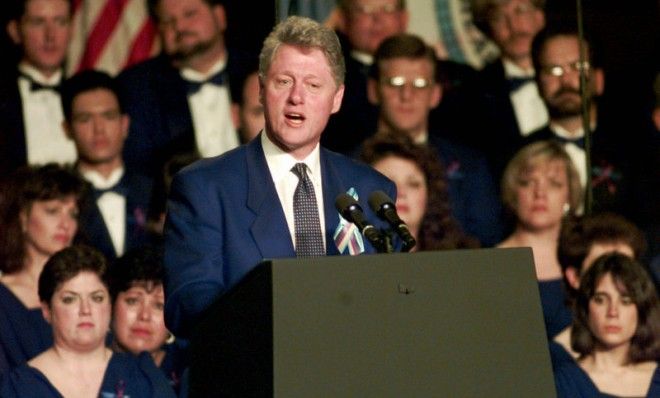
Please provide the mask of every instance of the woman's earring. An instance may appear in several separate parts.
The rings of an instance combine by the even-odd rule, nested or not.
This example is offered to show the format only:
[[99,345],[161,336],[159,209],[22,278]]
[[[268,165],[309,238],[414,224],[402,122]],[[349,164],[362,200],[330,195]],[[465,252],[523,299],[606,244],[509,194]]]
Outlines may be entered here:
[[172,333],[168,331],[168,336],[165,342],[167,344],[171,344],[175,342],[175,337]]
[[569,203],[567,201],[563,206],[563,215],[566,216],[569,214],[571,207]]

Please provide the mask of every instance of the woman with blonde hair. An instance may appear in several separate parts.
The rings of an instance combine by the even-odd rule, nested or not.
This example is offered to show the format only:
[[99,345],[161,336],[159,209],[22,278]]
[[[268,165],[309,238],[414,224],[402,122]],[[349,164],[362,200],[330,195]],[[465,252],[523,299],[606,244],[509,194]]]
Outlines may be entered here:
[[502,200],[514,219],[514,230],[506,239],[496,246],[501,248],[520,247],[531,247],[540,291],[546,326],[555,325],[555,329],[546,329],[548,337],[552,337],[571,323],[570,311],[563,304],[562,270],[557,255],[558,241],[563,220],[567,217],[573,216],[581,205],[582,191],[578,174],[570,158],[559,143],[551,141],[539,141],[523,147],[509,162],[503,175],[502,184]]

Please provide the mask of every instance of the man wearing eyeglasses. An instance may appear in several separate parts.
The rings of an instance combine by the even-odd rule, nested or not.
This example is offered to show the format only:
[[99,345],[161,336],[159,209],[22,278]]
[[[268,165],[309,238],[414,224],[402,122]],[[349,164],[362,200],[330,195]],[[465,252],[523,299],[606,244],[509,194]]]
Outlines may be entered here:
[[[481,30],[497,45],[501,54],[500,58],[485,66],[479,77],[479,114],[478,121],[483,123],[475,128],[480,143],[490,158],[497,175],[500,175],[509,160],[520,146],[523,138],[547,123],[548,115],[534,80],[535,73],[531,57],[531,44],[534,37],[545,25],[544,0],[471,0],[474,24]],[[489,131],[489,135],[481,135],[485,131]]]
[[591,135],[591,186],[593,194],[593,212],[614,211],[631,217],[631,202],[632,177],[636,174],[631,168],[639,155],[632,151],[633,140],[626,140],[626,135],[631,133],[598,122],[599,118],[597,98],[602,94],[604,87],[604,74],[591,42],[584,40],[586,60],[580,58],[580,44],[576,28],[572,26],[557,25],[542,31],[534,41],[532,49],[533,62],[536,70],[539,89],[550,115],[549,124],[526,137],[525,143],[550,139],[561,142],[574,163],[580,175],[582,186],[586,187],[587,173],[582,112],[582,99],[580,93],[580,72],[584,73],[586,81],[585,98],[587,102]]
[[439,70],[434,51],[417,36],[403,33],[386,39],[376,51],[368,85],[368,96],[370,101],[379,107],[378,132],[386,132],[407,135],[420,145],[428,145],[436,150],[443,165],[447,176],[452,213],[465,232],[479,239],[484,246],[491,246],[500,241],[503,236],[500,220],[500,204],[498,200],[494,183],[485,158],[480,152],[444,139],[429,131],[429,113],[442,101],[443,89],[437,78]]

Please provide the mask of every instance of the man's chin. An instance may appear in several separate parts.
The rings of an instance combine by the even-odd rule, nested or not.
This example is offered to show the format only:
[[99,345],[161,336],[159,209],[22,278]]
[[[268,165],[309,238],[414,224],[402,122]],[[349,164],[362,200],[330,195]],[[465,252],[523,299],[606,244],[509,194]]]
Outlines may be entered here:
[[581,108],[570,107],[572,108],[548,108],[549,115],[553,119],[567,119],[577,117],[582,115]]

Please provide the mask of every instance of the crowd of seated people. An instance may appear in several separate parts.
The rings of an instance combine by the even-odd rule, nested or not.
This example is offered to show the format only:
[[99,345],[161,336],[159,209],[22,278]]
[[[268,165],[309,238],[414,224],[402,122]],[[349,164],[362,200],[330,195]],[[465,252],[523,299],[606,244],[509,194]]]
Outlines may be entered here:
[[[443,250],[485,247],[532,247],[547,335],[560,395],[574,396],[577,382],[610,394],[642,396],[656,391],[657,337],[640,357],[636,341],[628,351],[609,351],[611,344],[593,328],[601,297],[632,302],[638,313],[656,313],[641,304],[655,300],[637,295],[639,285],[648,286],[648,276],[636,269],[658,258],[658,128],[652,130],[646,143],[632,143],[600,119],[596,99],[605,87],[596,50],[588,47],[588,61],[579,62],[579,41],[574,30],[550,24],[545,18],[543,0],[471,0],[475,22],[499,47],[502,56],[480,71],[436,58],[421,38],[404,32],[410,23],[404,0],[340,0],[335,18],[346,61],[346,90],[340,112],[331,118],[321,143],[372,166],[397,184],[396,208],[418,242],[415,250]],[[89,391],[117,391],[118,385],[106,386],[105,374],[116,368],[139,369],[142,380],[126,379],[124,394],[164,383],[163,397],[179,386],[185,364],[185,341],[174,339],[165,326],[161,309],[165,298],[160,249],[168,186],[174,173],[191,162],[224,153],[259,136],[264,124],[260,76],[255,55],[226,47],[224,34],[231,18],[221,0],[148,0],[150,15],[156,22],[163,52],[114,76],[90,69],[68,77],[62,72],[67,48],[71,41],[71,0],[21,0],[7,20],[6,30],[22,55],[12,75],[0,78],[0,373],[2,395],[41,394],[77,395]],[[55,314],[66,309],[62,293],[71,290],[78,298],[89,293],[90,332],[111,324],[113,336],[92,332],[82,348],[66,334],[67,324]],[[584,148],[574,140],[584,137],[578,72],[587,71],[593,158],[588,172]],[[615,355],[621,366],[631,364],[630,384],[613,385],[597,366],[599,360]],[[49,32],[32,29],[28,22],[39,18],[58,27]],[[80,372],[86,391],[69,383],[66,372]],[[629,255],[635,262],[611,255],[606,262],[600,255],[614,251]],[[589,191],[596,193],[593,209],[583,201]],[[56,355],[71,344],[76,347],[69,358]],[[71,365],[82,358],[91,362],[85,370]],[[647,122],[658,120],[659,99]],[[43,42],[52,42],[51,52],[39,48]],[[51,274],[41,272],[52,258]],[[91,246],[68,248],[76,241]],[[40,275],[49,290],[42,294]]]

